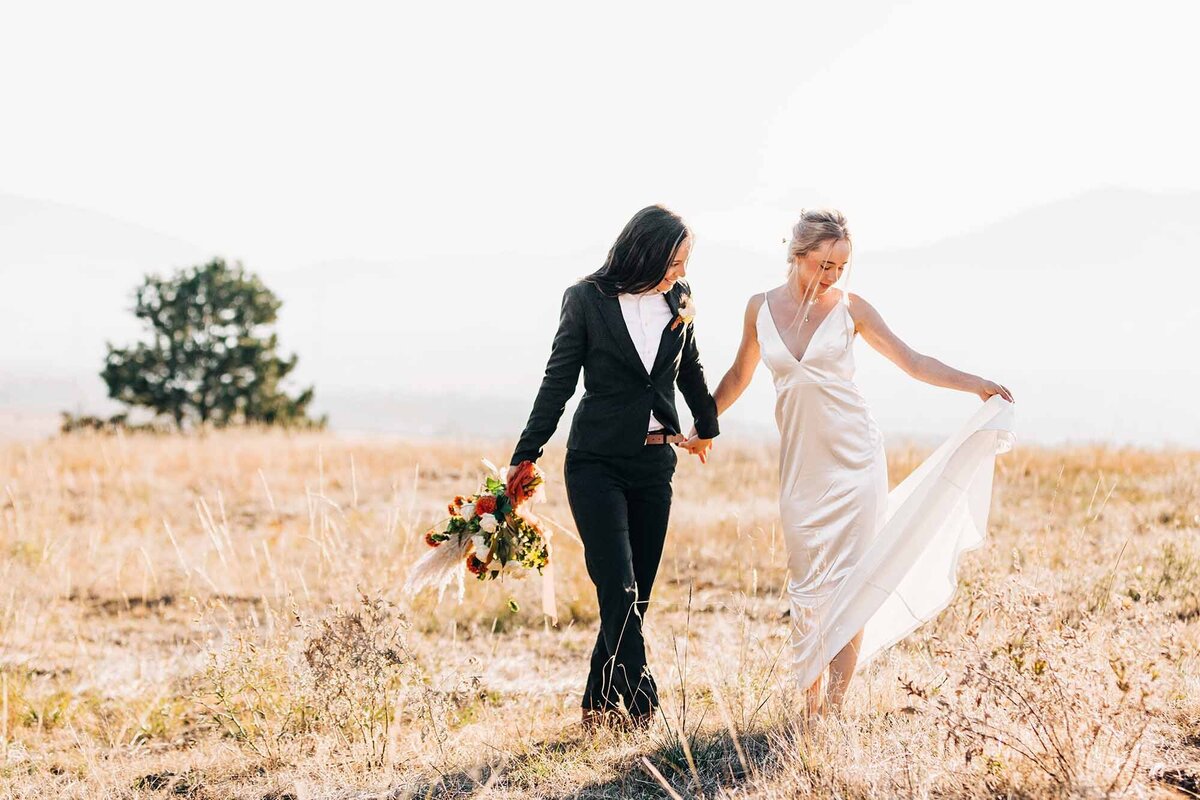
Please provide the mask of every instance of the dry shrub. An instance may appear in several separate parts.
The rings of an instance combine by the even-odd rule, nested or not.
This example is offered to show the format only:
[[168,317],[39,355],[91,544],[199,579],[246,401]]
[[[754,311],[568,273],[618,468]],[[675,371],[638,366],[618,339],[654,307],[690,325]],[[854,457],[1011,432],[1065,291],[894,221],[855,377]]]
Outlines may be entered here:
[[238,630],[223,650],[210,653],[210,660],[194,695],[204,717],[249,752],[272,764],[295,763],[301,755],[313,753],[314,738],[334,733],[341,753],[371,769],[385,765],[395,722],[411,722],[436,737],[443,716],[436,711],[438,700],[426,684],[421,668],[405,640],[407,623],[392,604],[381,597],[362,594],[353,608],[334,607],[326,614],[308,621],[293,609],[296,625],[292,631],[259,644],[252,629]]
[[272,765],[294,762],[303,749],[303,736],[312,730],[318,711],[297,681],[296,662],[289,656],[287,639],[283,637],[260,644],[253,629],[245,628],[234,631],[223,649],[210,651],[208,664],[197,680],[192,696],[200,710],[199,717],[232,739],[240,746]]
[[1183,658],[1177,643],[1147,641],[1141,626],[1088,613],[1070,624],[1052,612],[1052,597],[1014,579],[989,592],[989,611],[977,618],[975,631],[938,650],[939,661],[957,666],[933,685],[919,686],[910,680],[903,681],[906,692],[945,731],[946,744],[960,753],[967,765],[982,766],[989,792],[1026,784],[1014,775],[1027,772],[1030,784],[1045,784],[1055,793],[1083,795],[1126,791],[1145,765],[1148,728],[1155,722],[1152,713],[1168,692],[1161,679],[1165,662]]
[[436,732],[441,715],[434,712],[435,699],[425,683],[417,661],[407,644],[404,634],[407,623],[397,612],[395,606],[382,598],[362,595],[356,609],[335,608],[333,613],[312,623],[302,623],[305,630],[304,658],[306,666],[307,692],[319,713],[319,721],[340,734],[345,747],[369,767],[377,767],[385,764],[392,723],[397,721],[424,722],[424,729]]

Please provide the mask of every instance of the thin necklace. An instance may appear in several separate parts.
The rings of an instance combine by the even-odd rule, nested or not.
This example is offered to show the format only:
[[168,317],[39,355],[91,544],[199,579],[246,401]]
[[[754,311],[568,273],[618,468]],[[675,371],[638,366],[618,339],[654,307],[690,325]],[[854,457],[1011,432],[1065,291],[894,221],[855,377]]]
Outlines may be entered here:
[[[798,304],[804,307],[804,314],[802,324],[808,323],[810,318],[809,315],[812,308],[815,307],[819,298],[814,294],[814,299],[811,301],[797,300]],[[790,280],[787,285],[788,285],[789,295],[790,293],[795,301],[795,293],[793,290],[792,283]]]

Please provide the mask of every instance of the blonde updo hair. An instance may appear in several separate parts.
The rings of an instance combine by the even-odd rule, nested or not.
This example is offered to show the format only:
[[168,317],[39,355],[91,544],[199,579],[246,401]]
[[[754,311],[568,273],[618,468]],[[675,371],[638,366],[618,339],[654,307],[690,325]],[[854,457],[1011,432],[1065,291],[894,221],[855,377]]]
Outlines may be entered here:
[[824,242],[844,239],[851,242],[851,236],[845,216],[835,209],[802,210],[799,221],[793,226],[791,239],[787,246],[787,261],[790,267],[794,267],[796,258],[807,254]]

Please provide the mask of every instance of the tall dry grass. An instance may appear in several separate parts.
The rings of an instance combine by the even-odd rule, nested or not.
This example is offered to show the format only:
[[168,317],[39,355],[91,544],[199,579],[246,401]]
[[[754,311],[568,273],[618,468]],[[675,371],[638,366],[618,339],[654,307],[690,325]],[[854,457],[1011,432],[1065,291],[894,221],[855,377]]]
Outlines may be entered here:
[[[542,619],[538,581],[467,585],[466,602],[398,594],[407,566],[424,548],[420,536],[454,494],[472,488],[482,473],[478,457],[505,458],[505,443],[403,443],[244,431],[196,437],[80,436],[0,446],[0,797],[606,797],[1155,796],[1200,790],[1200,680],[1197,676],[1200,615],[1200,454],[1099,448],[1052,450],[1023,447],[999,460],[989,541],[964,561],[960,591],[948,611],[882,657],[852,687],[845,715],[803,727],[787,661],[783,545],[776,528],[776,452],[768,446],[723,444],[710,466],[681,460],[668,545],[648,620],[651,663],[663,691],[663,714],[646,733],[585,735],[574,722],[597,612],[578,546],[562,533],[555,540],[560,626]],[[546,515],[569,524],[557,450],[543,461],[553,481]],[[924,453],[903,447],[889,454],[893,481],[904,477]]]

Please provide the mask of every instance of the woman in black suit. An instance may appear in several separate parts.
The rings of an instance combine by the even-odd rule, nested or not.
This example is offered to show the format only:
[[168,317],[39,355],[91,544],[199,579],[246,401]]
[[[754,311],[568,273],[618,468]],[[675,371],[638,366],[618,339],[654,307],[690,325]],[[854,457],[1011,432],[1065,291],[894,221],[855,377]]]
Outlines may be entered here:
[[685,444],[675,405],[675,384],[679,386],[694,419],[697,436],[686,448],[704,460],[718,431],[716,407],[705,380],[690,319],[680,315],[680,305],[690,305],[689,288],[682,282],[691,246],[690,230],[678,216],[659,205],[641,209],[623,229],[600,269],[565,290],[560,321],[544,377],[528,421],[510,462],[535,461],[555,429],[583,369],[585,391],[571,424],[565,467],[565,481],[572,513],[584,546],[587,571],[597,590],[600,624],[582,704],[584,725],[617,719],[621,702],[636,725],[649,723],[658,704],[657,686],[647,669],[642,622],[659,564],[668,523],[676,456],[671,444]]

